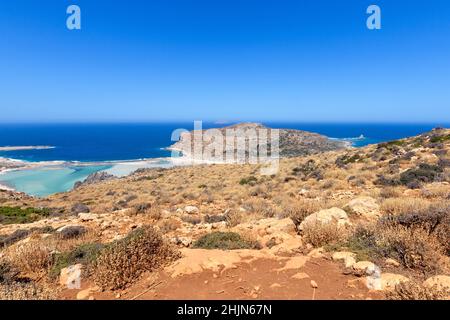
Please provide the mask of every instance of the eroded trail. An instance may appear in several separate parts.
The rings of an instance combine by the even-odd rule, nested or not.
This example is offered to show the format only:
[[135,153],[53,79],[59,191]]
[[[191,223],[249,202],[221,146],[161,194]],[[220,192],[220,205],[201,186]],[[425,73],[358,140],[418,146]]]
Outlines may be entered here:
[[[343,274],[341,267],[336,263],[324,258],[310,258],[306,256],[282,257],[274,256],[265,251],[241,250],[232,251],[187,249],[183,251],[184,257],[172,265],[159,272],[145,275],[141,279],[126,290],[121,292],[96,292],[91,295],[96,299],[134,299],[138,300],[155,299],[281,299],[365,299],[369,298],[374,299],[382,298],[380,293],[370,292],[355,276]],[[67,299],[75,299],[78,290],[66,290],[62,296]],[[311,285],[312,279],[318,286],[315,292]]]

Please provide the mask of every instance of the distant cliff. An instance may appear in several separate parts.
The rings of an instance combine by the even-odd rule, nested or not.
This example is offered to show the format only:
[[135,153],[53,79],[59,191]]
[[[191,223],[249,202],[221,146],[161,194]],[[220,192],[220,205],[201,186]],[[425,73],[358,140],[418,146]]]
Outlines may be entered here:
[[[329,139],[328,137],[315,133],[300,130],[286,129],[279,129],[279,153],[281,157],[289,157],[309,155],[327,151],[342,149],[348,147],[350,143],[342,141]],[[265,126],[259,123],[240,123],[235,125],[214,129],[220,131],[225,138],[227,130],[229,132],[233,130],[254,131],[259,138],[261,130],[265,130],[269,138],[273,129]],[[194,143],[192,136],[195,131],[182,134],[179,141],[172,145],[169,149],[180,151],[185,156],[191,157]],[[224,138],[224,154],[228,151],[236,153],[240,150],[237,144],[227,146]],[[206,138],[203,138],[202,145],[202,150],[209,149],[214,141],[210,141]],[[247,143],[252,142],[259,147],[257,139],[251,135],[245,139]],[[269,141],[267,148],[270,155],[271,146],[270,138],[264,141]],[[249,152],[247,148],[244,153],[248,156]],[[208,130],[202,130],[204,135]]]

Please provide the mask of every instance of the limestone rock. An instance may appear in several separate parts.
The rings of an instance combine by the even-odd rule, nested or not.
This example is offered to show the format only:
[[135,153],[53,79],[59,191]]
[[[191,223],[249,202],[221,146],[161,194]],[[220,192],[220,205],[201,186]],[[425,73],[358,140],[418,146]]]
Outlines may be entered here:
[[189,214],[195,214],[199,213],[199,209],[195,206],[186,206],[184,209],[185,212]]
[[86,228],[83,226],[74,225],[70,226],[71,225],[67,226],[64,226],[60,228],[55,231],[64,239],[70,239],[75,238],[82,235],[86,233]]
[[346,268],[349,268],[353,266],[356,262],[355,257],[356,256],[355,254],[351,252],[347,252],[343,251],[344,252],[335,252],[332,257],[333,260],[336,261],[343,261]]
[[392,290],[396,288],[394,287],[398,284],[409,281],[410,280],[406,277],[402,275],[389,273],[383,273],[381,276],[381,284],[382,290]]
[[70,289],[74,289],[80,286],[82,270],[84,265],[80,264],[76,264],[62,269],[60,275],[59,282],[61,286],[65,286]]
[[380,208],[375,199],[371,197],[367,197],[359,197],[352,200],[344,207],[344,210],[350,214],[353,214],[364,218],[371,219],[376,219],[381,215]]
[[375,264],[369,261],[360,261],[352,265],[352,268],[356,271],[362,274],[365,273],[369,272],[375,269]]
[[303,230],[307,225],[324,224],[324,225],[334,223],[341,227],[343,227],[351,224],[348,217],[346,212],[344,210],[334,207],[329,209],[321,210],[306,217],[300,225],[298,230]]
[[86,221],[90,221],[94,220],[98,218],[98,216],[97,214],[87,213],[79,213],[78,216],[80,219],[80,220],[85,222]]
[[83,213],[89,213],[90,211],[89,207],[86,205],[82,203],[75,203],[77,204],[73,205],[71,209],[72,213],[76,214]]
[[377,274],[373,276],[367,277],[366,281],[366,285],[368,289],[374,290],[378,290],[391,291],[395,289],[396,285],[409,281],[409,279],[402,275],[390,273],[384,273],[380,274]]

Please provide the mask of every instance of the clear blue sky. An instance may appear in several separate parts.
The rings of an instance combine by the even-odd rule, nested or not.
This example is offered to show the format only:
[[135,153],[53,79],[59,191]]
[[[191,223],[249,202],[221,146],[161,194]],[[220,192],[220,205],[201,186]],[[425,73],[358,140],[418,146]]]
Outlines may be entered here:
[[[450,122],[450,0],[415,1],[411,0],[313,0],[153,0],[149,1],[97,0],[26,0],[0,1],[0,122],[113,121],[236,120],[322,122]],[[69,31],[66,27],[66,7],[71,4],[80,5],[82,12],[82,31]],[[366,28],[366,8],[373,3],[382,8],[382,30],[372,32]]]

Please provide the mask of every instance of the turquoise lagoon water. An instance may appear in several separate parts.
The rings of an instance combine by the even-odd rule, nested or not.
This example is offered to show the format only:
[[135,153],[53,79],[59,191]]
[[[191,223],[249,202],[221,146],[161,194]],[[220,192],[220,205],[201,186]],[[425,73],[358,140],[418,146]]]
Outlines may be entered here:
[[5,185],[34,196],[43,197],[55,193],[67,191],[73,188],[75,182],[83,180],[90,174],[95,172],[109,169],[112,166],[83,166],[81,167],[54,167],[40,168],[18,171],[12,171],[0,175],[0,184]]

